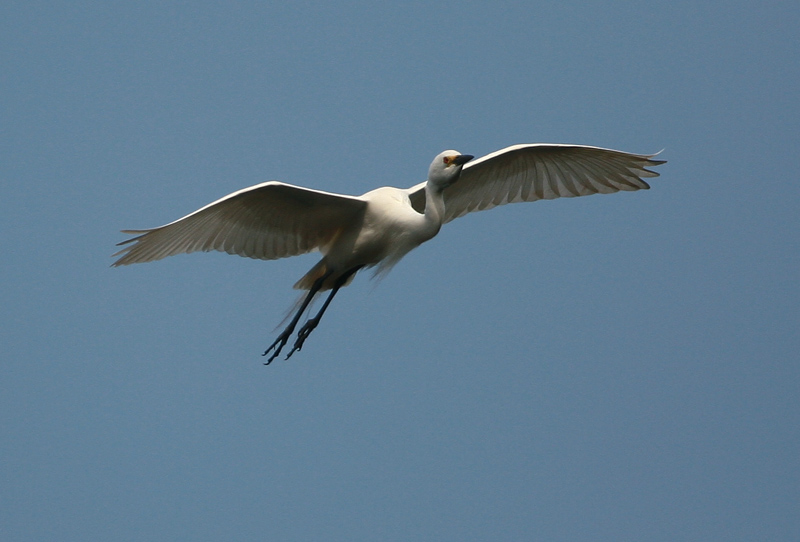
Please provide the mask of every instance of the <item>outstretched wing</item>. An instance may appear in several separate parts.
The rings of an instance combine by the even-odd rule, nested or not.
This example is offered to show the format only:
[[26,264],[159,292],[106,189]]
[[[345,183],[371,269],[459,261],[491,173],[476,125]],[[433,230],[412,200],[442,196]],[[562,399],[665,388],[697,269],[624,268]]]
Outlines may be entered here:
[[145,230],[123,230],[123,233],[138,235],[119,244],[128,245],[113,256],[123,255],[112,265],[117,266],[154,261],[176,254],[216,250],[251,258],[268,260],[303,254],[323,247],[332,241],[342,229],[361,218],[367,203],[360,198],[307,189],[274,181],[270,181],[234,192],[180,219],[161,227]]
[[[645,169],[665,162],[653,159],[655,155],[641,155],[590,146],[547,144],[526,144],[512,146],[487,155],[465,165],[459,180],[444,191],[445,209],[444,221],[447,222],[471,212],[486,210],[509,203],[582,196],[600,193],[613,193],[621,190],[630,191],[649,188],[643,177],[656,177],[658,173]],[[418,210],[424,197],[424,183],[410,189],[410,197]]]

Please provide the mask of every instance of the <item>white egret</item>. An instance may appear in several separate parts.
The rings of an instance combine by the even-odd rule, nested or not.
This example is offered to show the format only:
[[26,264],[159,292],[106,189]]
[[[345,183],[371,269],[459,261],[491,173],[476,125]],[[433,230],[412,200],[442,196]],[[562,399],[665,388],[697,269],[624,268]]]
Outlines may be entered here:
[[[287,359],[302,347],[340,288],[350,283],[359,269],[377,266],[376,274],[387,271],[411,250],[435,236],[443,224],[468,213],[510,203],[636,190],[650,188],[642,178],[659,176],[646,168],[664,163],[650,155],[641,155],[590,146],[543,144],[513,145],[473,161],[473,157],[450,150],[438,154],[429,167],[427,181],[407,189],[381,187],[357,197],[331,193],[270,181],[234,192],[178,220],[157,228],[122,231],[137,236],[118,244],[127,246],[113,256],[121,256],[113,265],[118,266],[157,260],[176,254],[215,250],[257,259],[270,260],[318,251],[324,256],[294,287],[308,291],[288,325],[264,353],[273,352],[267,364],[279,355],[311,301],[318,292],[331,291],[318,313],[301,327]],[[384,157],[376,156],[372,160],[383,164]]]

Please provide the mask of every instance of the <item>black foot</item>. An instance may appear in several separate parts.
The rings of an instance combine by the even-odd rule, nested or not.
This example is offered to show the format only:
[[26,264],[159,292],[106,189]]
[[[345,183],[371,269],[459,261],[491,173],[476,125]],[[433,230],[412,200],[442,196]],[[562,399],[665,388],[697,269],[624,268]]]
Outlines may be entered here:
[[288,340],[291,336],[293,329],[286,328],[278,337],[268,348],[261,356],[267,356],[268,353],[275,348],[275,350],[269,358],[263,365],[269,365],[280,353],[283,347],[287,344]]
[[310,334],[317,326],[319,322],[319,318],[315,317],[316,318],[309,319],[298,332],[296,340],[292,349],[286,357],[287,360],[297,351],[301,350],[305,340]]

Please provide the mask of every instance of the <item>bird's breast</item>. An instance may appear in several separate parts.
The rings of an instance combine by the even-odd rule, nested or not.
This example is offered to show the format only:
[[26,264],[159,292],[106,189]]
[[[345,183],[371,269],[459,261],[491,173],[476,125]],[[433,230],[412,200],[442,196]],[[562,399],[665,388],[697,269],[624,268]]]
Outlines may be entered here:
[[363,220],[354,231],[350,231],[331,251],[328,256],[340,260],[346,260],[346,265],[375,265],[386,259],[396,260],[429,238],[423,234],[425,223],[424,216],[414,210],[406,193],[398,189],[385,187],[370,192],[362,196],[368,201]]

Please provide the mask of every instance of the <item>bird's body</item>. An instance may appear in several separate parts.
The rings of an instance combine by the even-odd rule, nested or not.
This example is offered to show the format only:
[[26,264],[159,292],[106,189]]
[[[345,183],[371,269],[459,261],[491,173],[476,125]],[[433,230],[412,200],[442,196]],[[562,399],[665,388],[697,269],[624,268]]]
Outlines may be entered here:
[[320,291],[329,290],[343,272],[356,267],[367,267],[378,266],[378,273],[386,271],[410,251],[437,234],[442,223],[415,211],[411,205],[407,190],[390,187],[382,187],[364,194],[361,198],[366,204],[362,214],[347,224],[329,245],[321,248],[323,257],[318,264],[294,286],[299,289],[309,289],[316,278],[330,270],[335,271],[323,284]]
[[645,168],[663,163],[649,155],[639,155],[588,146],[539,144],[512,146],[470,162],[473,157],[453,151],[441,152],[430,165],[427,181],[408,189],[388,187],[377,188],[359,197],[340,195],[271,181],[235,192],[167,225],[148,230],[122,230],[137,236],[121,243],[130,244],[115,255],[121,255],[115,266],[158,260],[174,254],[214,250],[260,259],[276,259],[318,250],[324,256],[294,287],[309,291],[292,321],[265,353],[274,350],[269,362],[280,353],[313,297],[320,291],[332,290],[319,312],[302,327],[288,357],[301,348],[307,336],[316,326],[339,288],[348,284],[360,269],[377,266],[377,273],[386,272],[411,250],[436,235],[444,223],[470,212],[484,210],[508,203],[650,188],[641,178],[659,175]]

